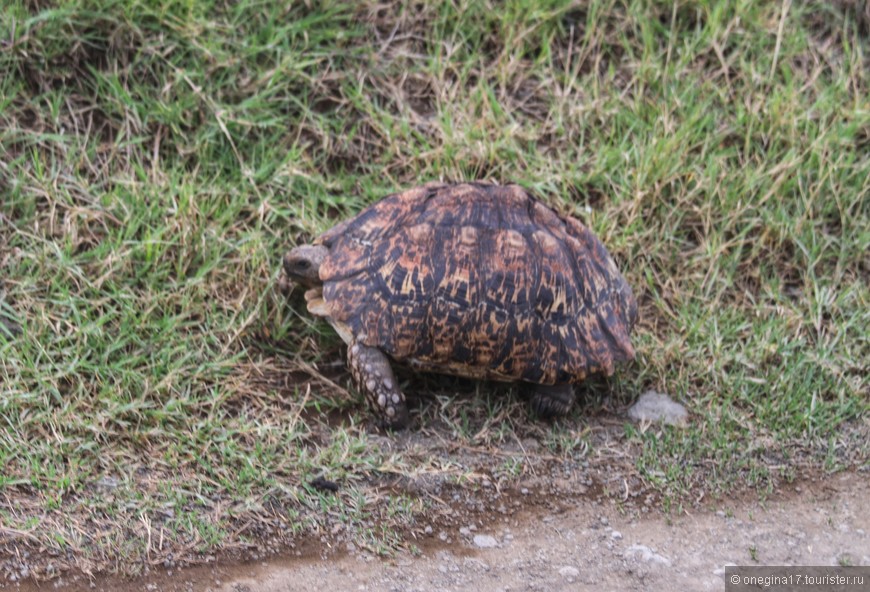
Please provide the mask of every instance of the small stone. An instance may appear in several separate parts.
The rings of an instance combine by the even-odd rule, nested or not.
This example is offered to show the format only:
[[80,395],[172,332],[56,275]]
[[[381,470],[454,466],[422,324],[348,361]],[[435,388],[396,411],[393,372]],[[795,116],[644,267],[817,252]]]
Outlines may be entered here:
[[647,563],[668,566],[671,564],[670,560],[663,556],[656,553],[649,547],[635,544],[625,549],[623,556],[626,558],[630,558],[635,557]]
[[447,532],[441,531],[438,536],[441,541],[446,541],[448,537],[446,533]]
[[520,492],[523,495],[529,495],[530,491],[525,487],[521,489]]
[[572,566],[563,566],[558,571],[561,576],[572,580],[580,575],[580,570]]
[[624,537],[623,536],[621,532],[614,529],[611,533],[611,538],[615,540],[620,540]]
[[675,402],[667,395],[651,390],[642,394],[637,401],[628,411],[628,417],[636,422],[648,422],[663,423],[667,425],[684,426],[688,421],[688,411],[680,404]]
[[609,523],[609,521],[606,516],[601,516],[599,520],[602,525],[608,525]]
[[498,541],[493,537],[489,535],[483,535],[479,534],[474,536],[473,541],[474,545],[480,548],[494,548],[498,546]]
[[465,536],[470,536],[471,532],[469,528],[467,527],[462,527],[459,529],[460,535]]
[[433,528],[430,526],[426,526],[424,530],[424,533],[428,535],[431,535],[433,532]]

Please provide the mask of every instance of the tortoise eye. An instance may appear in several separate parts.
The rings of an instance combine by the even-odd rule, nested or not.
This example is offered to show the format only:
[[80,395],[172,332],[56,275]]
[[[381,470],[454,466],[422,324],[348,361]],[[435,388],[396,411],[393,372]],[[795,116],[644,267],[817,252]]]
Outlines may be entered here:
[[296,262],[296,267],[299,269],[308,269],[310,266],[310,262],[306,260],[301,260]]

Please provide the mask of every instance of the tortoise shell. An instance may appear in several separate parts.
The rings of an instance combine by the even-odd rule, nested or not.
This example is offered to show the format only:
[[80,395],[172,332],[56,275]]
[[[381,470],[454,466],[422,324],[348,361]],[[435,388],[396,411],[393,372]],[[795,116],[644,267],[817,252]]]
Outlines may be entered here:
[[320,268],[323,313],[360,343],[378,348],[394,359],[422,369],[479,378],[552,385],[576,383],[593,373],[613,374],[615,363],[635,357],[629,336],[637,315],[637,305],[630,288],[601,242],[578,220],[556,214],[517,185],[431,184],[388,196],[320,236],[315,242],[330,249]]

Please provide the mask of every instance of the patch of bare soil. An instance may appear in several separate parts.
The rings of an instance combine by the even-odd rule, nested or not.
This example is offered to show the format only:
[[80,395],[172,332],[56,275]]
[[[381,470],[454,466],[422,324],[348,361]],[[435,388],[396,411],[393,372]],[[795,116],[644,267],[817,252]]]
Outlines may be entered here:
[[415,550],[384,559],[350,545],[335,548],[325,544],[297,550],[294,555],[243,564],[221,563],[173,572],[155,572],[135,580],[112,578],[89,580],[81,576],[39,585],[28,583],[9,585],[5,589],[26,591],[47,590],[149,591],[274,592],[321,590],[546,590],[550,591],[618,589],[637,590],[681,589],[688,590],[725,590],[722,574],[726,565],[870,565],[870,475],[852,472],[818,477],[790,485],[765,502],[726,499],[672,516],[640,507],[621,504],[618,498],[595,494],[545,504],[522,491],[506,498],[501,512],[464,512],[462,503],[453,503],[454,521],[424,527]]

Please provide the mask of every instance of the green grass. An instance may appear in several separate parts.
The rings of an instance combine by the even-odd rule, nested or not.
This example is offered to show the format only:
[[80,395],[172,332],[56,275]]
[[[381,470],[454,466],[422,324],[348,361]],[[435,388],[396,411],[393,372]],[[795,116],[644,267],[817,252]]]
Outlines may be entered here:
[[[412,6],[366,2],[310,8],[301,3],[152,0],[11,1],[0,10],[0,511],[0,545],[74,553],[83,569],[133,569],[144,562],[238,547],[243,542],[311,536],[343,523],[374,550],[398,545],[393,527],[413,522],[427,498],[383,492],[388,480],[441,476],[463,488],[482,472],[510,487],[545,457],[572,463],[621,451],[626,472],[669,501],[752,486],[766,492],[782,481],[821,471],[867,469],[870,339],[870,111],[868,18],[858,2],[641,1],[541,2],[511,0],[497,7],[474,2],[430,2]],[[521,182],[554,207],[582,218],[605,242],[639,297],[641,317],[634,339],[639,358],[608,384],[595,383],[570,419],[552,425],[536,422],[510,388],[427,378],[410,379],[423,440],[378,436],[359,397],[348,391],[339,338],[277,290],[281,254],[389,192],[434,179]],[[647,387],[667,392],[688,406],[693,421],[687,430],[627,426],[614,443],[603,446],[589,428],[611,420]],[[304,485],[321,473],[343,485],[337,497]],[[496,453],[532,439],[538,452]],[[475,461],[462,451],[491,451],[491,462]]]

